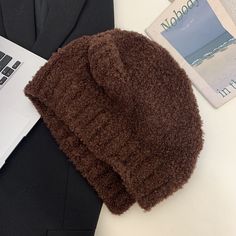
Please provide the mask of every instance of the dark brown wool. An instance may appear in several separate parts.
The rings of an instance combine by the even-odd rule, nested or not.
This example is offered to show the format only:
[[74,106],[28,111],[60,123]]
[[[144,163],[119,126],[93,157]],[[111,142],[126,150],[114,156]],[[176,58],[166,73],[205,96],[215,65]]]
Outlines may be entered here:
[[25,88],[25,93],[35,105],[60,147],[81,173],[95,189],[101,198],[113,213],[120,214],[127,210],[136,200],[142,208],[147,210],[180,188],[189,178],[195,166],[196,161],[203,144],[200,116],[194,95],[189,80],[184,72],[164,48],[137,33],[119,30],[112,30],[92,36],[84,36],[72,42],[53,55],[48,62],[37,73],[34,78]]

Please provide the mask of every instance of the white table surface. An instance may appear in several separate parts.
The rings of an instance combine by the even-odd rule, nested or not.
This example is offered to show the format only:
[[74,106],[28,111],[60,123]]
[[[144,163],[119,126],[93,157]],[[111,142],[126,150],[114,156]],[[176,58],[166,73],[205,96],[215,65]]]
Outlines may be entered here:
[[[149,212],[145,212],[136,204],[131,207],[128,211],[120,216],[112,215],[104,204],[97,224],[96,236],[236,236],[236,98],[232,100],[216,111],[194,88],[194,90],[199,106],[203,124],[205,142],[204,147],[200,155],[196,170],[187,184],[183,188],[161,203],[157,205]],[[115,17],[116,27],[129,30],[137,31],[144,34],[144,30],[156,17],[169,4],[167,0],[114,0],[115,10]]]

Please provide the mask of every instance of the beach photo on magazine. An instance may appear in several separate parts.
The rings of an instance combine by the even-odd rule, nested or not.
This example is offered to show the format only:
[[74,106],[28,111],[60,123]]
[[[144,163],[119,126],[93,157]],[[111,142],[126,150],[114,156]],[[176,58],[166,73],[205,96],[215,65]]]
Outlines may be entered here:
[[171,23],[162,24],[163,28],[162,35],[179,53],[206,82],[215,92],[223,98],[230,94],[232,92],[236,93],[236,40],[224,27],[211,7],[207,0],[202,0],[196,1],[192,0],[188,6],[182,8],[183,11],[174,11],[174,16]]

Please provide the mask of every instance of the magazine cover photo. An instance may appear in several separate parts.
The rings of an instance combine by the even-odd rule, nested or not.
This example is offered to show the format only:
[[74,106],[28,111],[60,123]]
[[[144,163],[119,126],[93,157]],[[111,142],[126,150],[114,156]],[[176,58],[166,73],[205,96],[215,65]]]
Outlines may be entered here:
[[224,27],[211,7],[207,0],[201,0],[197,1],[191,0],[189,5],[183,6],[182,9],[173,11],[175,17],[172,17],[171,22],[165,22],[162,24],[163,28],[162,35],[181,55],[187,62],[207,83],[215,92],[223,98],[231,93],[236,91],[236,40]]

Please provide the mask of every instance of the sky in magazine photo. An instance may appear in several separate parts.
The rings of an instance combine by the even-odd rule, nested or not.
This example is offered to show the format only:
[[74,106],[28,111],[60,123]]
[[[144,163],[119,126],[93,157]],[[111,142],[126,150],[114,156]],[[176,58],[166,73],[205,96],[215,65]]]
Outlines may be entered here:
[[173,16],[168,19],[162,24],[163,28],[163,32],[161,33],[169,42],[185,59],[216,92],[221,94],[223,97],[227,95],[227,90],[226,88],[230,86],[236,89],[236,40],[223,26],[212,9],[207,0],[186,0],[186,4],[180,9],[173,10]]

